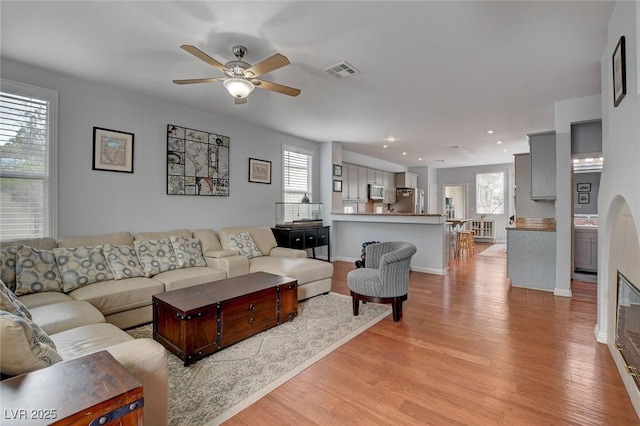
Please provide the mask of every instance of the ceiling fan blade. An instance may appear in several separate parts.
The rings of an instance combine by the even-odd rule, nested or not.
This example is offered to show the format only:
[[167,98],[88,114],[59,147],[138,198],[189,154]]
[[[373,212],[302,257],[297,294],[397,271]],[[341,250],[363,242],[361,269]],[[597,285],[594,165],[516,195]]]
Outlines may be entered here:
[[226,79],[225,77],[222,77],[218,78],[207,78],[193,79],[189,79],[173,80],[172,79],[173,83],[181,85],[187,84],[208,83],[218,82],[222,81]]
[[259,88],[276,92],[294,97],[299,95],[301,92],[301,90],[283,85],[267,81],[261,80],[251,80],[257,88]]
[[196,47],[191,45],[182,45],[181,48],[186,51],[190,53],[201,60],[218,69],[224,72],[228,69],[221,63],[211,57]]
[[289,60],[284,56],[278,53],[249,68],[245,71],[245,75],[252,77],[258,77],[269,72],[273,71],[282,67],[290,64]]
[[247,98],[234,98],[235,104],[236,105],[246,104],[247,102]]

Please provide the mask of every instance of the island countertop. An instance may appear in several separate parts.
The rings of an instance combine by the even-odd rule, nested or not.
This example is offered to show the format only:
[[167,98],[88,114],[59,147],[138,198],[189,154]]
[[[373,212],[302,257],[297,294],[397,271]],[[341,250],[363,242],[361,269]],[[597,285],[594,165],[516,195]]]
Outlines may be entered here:
[[331,213],[331,217],[333,221],[352,222],[367,222],[390,223],[406,223],[430,225],[444,225],[446,221],[446,215],[430,214],[394,213],[342,213]]

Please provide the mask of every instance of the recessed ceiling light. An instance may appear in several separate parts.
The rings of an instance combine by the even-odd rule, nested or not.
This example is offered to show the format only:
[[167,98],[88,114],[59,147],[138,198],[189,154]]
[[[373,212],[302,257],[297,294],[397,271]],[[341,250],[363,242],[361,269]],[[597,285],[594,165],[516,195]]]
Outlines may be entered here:
[[394,137],[390,137],[386,139],[388,140],[387,141],[391,142],[395,142],[397,139]]
[[487,132],[488,134],[492,134],[495,132],[492,130],[488,130]]
[[502,141],[497,141],[496,144],[500,145],[501,143],[502,145]]
[[388,148],[388,145],[386,144],[382,146],[384,147],[382,148]]
[[507,149],[503,149],[503,152],[508,152],[508,150]]
[[407,155],[407,152],[403,152],[402,155]]
[[421,156],[419,159],[418,157],[418,161],[422,161],[422,160]]

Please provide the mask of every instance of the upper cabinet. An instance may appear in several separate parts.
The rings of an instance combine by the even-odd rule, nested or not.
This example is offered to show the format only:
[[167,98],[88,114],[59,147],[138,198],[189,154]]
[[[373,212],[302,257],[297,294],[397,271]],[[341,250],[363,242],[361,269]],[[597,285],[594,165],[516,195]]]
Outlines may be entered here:
[[545,133],[528,134],[530,149],[531,173],[531,193],[530,195],[532,200],[556,200],[556,141],[555,132],[543,132]]
[[414,173],[406,172],[395,173],[395,186],[398,188],[417,188],[418,175]]

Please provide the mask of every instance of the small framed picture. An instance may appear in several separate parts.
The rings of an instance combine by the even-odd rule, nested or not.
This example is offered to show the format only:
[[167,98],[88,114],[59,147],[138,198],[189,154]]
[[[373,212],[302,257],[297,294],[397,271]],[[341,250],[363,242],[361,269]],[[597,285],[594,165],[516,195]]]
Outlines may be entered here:
[[93,129],[93,170],[99,170],[129,173],[133,173],[134,135],[135,134],[119,131],[95,127]]
[[625,37],[621,36],[612,55],[613,79],[613,93],[614,107],[617,107],[626,94],[626,69],[625,46]]
[[342,181],[340,180],[333,180],[333,192],[342,192]]
[[268,184],[271,184],[271,162],[269,161],[249,158],[249,176],[248,178],[249,182]]
[[342,176],[342,165],[334,164],[333,167],[333,176],[340,177]]
[[591,190],[591,183],[578,183],[577,186],[577,191],[580,192],[590,192]]
[[588,193],[579,193],[578,196],[578,203],[581,204],[589,204],[590,202],[590,194]]

